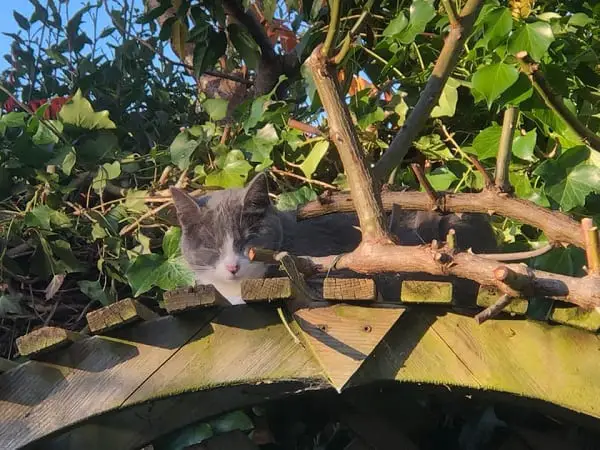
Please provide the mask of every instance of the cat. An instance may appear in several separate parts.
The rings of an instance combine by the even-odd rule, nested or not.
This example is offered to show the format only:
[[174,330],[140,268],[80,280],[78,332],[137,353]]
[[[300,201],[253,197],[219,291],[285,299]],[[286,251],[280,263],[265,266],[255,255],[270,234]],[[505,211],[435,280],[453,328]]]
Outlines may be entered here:
[[[291,254],[316,257],[350,252],[360,243],[361,237],[357,216],[353,213],[338,213],[296,222],[295,211],[278,211],[269,198],[268,179],[264,172],[255,176],[245,188],[233,188],[214,192],[196,199],[179,189],[171,188],[177,218],[182,230],[181,246],[183,258],[193,272],[198,284],[212,284],[232,304],[242,304],[241,291],[241,282],[245,279],[264,277],[268,272],[268,265],[258,262],[251,262],[246,255],[247,249],[254,246],[275,250],[287,251]],[[457,230],[458,247],[462,249],[470,248],[476,253],[490,252],[496,248],[494,233],[486,216],[480,214],[442,215],[432,211],[401,211],[390,224],[390,232],[398,237],[401,245],[417,245],[430,242],[434,239],[443,240],[450,228]]]

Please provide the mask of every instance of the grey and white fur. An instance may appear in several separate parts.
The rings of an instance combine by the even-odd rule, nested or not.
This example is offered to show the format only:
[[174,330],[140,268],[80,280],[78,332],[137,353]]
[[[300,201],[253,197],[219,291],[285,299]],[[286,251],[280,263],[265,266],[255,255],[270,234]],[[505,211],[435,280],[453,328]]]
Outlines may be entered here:
[[[233,304],[241,304],[241,280],[264,277],[270,269],[266,264],[248,261],[247,249],[253,246],[288,252],[295,255],[322,256],[350,252],[359,244],[361,236],[356,215],[343,213],[333,214],[297,222],[294,211],[278,211],[271,202],[268,193],[268,179],[264,173],[260,173],[244,188],[221,190],[196,199],[176,188],[171,189],[179,223],[182,229],[182,254],[199,284],[211,284]],[[492,229],[486,216],[480,214],[442,215],[435,212],[413,211],[402,211],[402,215],[396,213],[389,230],[397,236],[402,245],[417,245],[430,242],[434,239],[443,240],[450,228],[456,229],[460,249],[471,248],[475,253],[492,252],[497,247]]]

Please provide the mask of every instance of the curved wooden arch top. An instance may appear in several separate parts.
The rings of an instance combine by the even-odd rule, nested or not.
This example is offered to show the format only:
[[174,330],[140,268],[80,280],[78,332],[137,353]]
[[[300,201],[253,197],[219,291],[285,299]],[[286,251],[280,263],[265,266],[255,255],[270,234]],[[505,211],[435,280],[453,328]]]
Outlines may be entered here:
[[[136,448],[171,430],[231,409],[312,389],[331,389],[321,369],[309,351],[292,338],[273,309],[263,305],[249,306],[244,305],[217,310],[207,310],[179,317],[165,317],[113,332],[110,336],[96,336],[82,340],[41,360],[27,362],[0,376],[0,448],[7,450],[21,448],[101,449],[109,442],[112,449]],[[474,389],[504,392],[544,401],[595,418],[600,418],[600,383],[595,383],[600,375],[600,341],[595,334],[563,326],[555,326],[523,320],[494,320],[478,325],[472,318],[427,308],[407,310],[350,381],[353,386],[384,380],[452,385]]]

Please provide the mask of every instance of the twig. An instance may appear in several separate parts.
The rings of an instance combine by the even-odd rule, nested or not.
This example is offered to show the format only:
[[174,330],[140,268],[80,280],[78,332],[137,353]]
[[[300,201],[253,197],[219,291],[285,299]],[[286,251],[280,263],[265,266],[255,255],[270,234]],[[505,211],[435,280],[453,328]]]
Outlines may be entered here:
[[140,226],[141,222],[155,215],[162,210],[174,204],[172,198],[170,201],[166,202],[159,206],[147,212],[142,215],[132,223],[121,230],[119,234],[120,236],[124,236]]
[[370,172],[363,158],[363,151],[351,118],[348,108],[341,95],[337,74],[334,69],[323,55],[322,48],[319,45],[305,62],[311,73],[329,122],[331,139],[335,144],[347,175],[349,187],[356,205],[362,236],[362,243],[371,242],[392,242],[386,229],[379,190],[375,188]]
[[438,197],[437,193],[433,187],[426,178],[424,173],[420,165],[416,163],[412,163],[410,167],[415,175],[419,183],[426,193],[430,200],[432,204],[437,206]]
[[453,249],[457,248],[456,241],[456,232],[454,229],[450,229],[447,234],[446,239],[446,243],[449,249]]
[[537,257],[547,253],[556,247],[552,244],[548,244],[536,249],[528,251],[507,253],[493,254],[477,254],[480,258],[490,259],[498,261],[520,261]]
[[322,136],[325,134],[318,128],[313,126],[299,121],[295,119],[289,118],[287,124],[290,128],[293,128],[308,134]]
[[600,272],[600,249],[598,235],[598,229],[594,226],[591,218],[585,218],[581,220],[581,226],[585,241],[585,247],[588,273],[598,275]]
[[512,146],[514,134],[514,130],[517,118],[517,107],[508,107],[505,111],[503,119],[503,123],[496,162],[495,181],[496,188],[501,192],[511,192],[512,190],[509,180],[509,169],[512,152]]
[[589,129],[567,108],[559,94],[555,93],[543,74],[539,69],[539,65],[533,61],[526,51],[521,51],[515,55],[520,62],[522,71],[527,74],[534,88],[550,109],[556,114],[576,133],[583,142],[595,150],[600,152],[600,137]]
[[[464,213],[468,212],[479,213],[493,213],[522,222],[542,230],[550,242],[567,243],[584,248],[584,239],[580,229],[580,224],[565,214],[558,211],[553,211],[535,204],[529,201],[508,196],[501,196],[494,192],[485,190],[479,193],[448,193],[438,192],[437,206],[441,213]],[[351,196],[345,193],[338,193],[306,204],[299,209],[297,217],[300,220],[338,212],[352,212],[356,210]],[[394,204],[409,210],[429,210],[436,205],[432,205],[430,199],[425,192],[404,191],[400,192],[387,191],[382,193],[382,205],[387,212],[391,211]]]
[[477,314],[475,318],[478,324],[481,324],[488,320],[493,318],[500,314],[504,308],[508,306],[513,300],[509,295],[504,294],[492,305]]
[[272,172],[279,175],[297,179],[310,184],[318,185],[331,190],[337,191],[340,189],[333,185],[317,180],[311,179],[298,175],[294,173],[282,170],[275,167],[271,167],[270,170]]
[[329,26],[325,41],[321,48],[322,55],[326,58],[329,58],[333,47],[336,35],[338,31],[340,15],[340,6],[341,0],[329,0],[330,11],[330,15]]
[[451,27],[455,27],[460,26],[455,10],[452,4],[451,5],[451,0],[441,0],[441,1],[448,16]]
[[484,0],[468,0],[461,13],[457,26],[451,28],[429,79],[417,103],[401,129],[396,135],[385,153],[375,166],[374,171],[375,180],[384,180],[395,167],[400,165],[408,151],[414,139],[422,129],[429,117],[433,108],[437,105],[439,98],[448,78],[459,60],[464,44],[469,36]]

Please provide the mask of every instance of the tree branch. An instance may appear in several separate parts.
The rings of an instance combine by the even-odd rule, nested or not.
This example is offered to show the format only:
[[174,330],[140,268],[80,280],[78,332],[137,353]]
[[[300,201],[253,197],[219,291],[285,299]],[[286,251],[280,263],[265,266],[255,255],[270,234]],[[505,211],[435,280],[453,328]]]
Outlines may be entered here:
[[330,10],[330,20],[328,30],[325,41],[323,45],[321,50],[324,57],[328,59],[331,54],[331,52],[335,43],[335,39],[338,29],[339,25],[340,11],[340,6],[341,0],[329,0]]
[[480,324],[484,323],[486,321],[495,317],[502,312],[502,310],[506,307],[511,303],[513,299],[509,295],[504,294],[492,305],[487,308],[479,313],[475,316],[475,320]]
[[[572,244],[585,249],[584,240],[579,223],[563,213],[544,208],[526,200],[500,195],[496,192],[485,190],[479,193],[448,193],[438,192],[438,201],[436,206],[432,204],[426,193],[405,191],[401,192],[386,191],[382,193],[382,203],[385,211],[391,211],[394,204],[408,210],[430,210],[436,207],[443,213],[455,212],[493,213],[525,223],[542,230],[551,242]],[[301,220],[328,214],[340,212],[354,212],[355,208],[352,198],[349,194],[340,193],[331,195],[306,204],[299,209],[297,217]]]
[[598,229],[593,224],[592,218],[584,218],[581,222],[581,230],[584,235],[588,274],[593,274],[598,275],[600,272],[600,248],[598,234]]
[[433,109],[437,104],[446,82],[458,61],[465,42],[471,32],[474,23],[479,13],[484,0],[468,0],[461,12],[457,26],[451,28],[431,75],[417,103],[401,129],[395,137],[387,150],[374,168],[374,176],[376,180],[388,179],[387,177],[394,168],[400,165],[414,139],[423,128]]
[[521,51],[515,55],[520,62],[522,71],[527,74],[534,88],[550,109],[555,113],[576,133],[583,142],[595,150],[600,152],[600,137],[586,127],[577,117],[564,103],[560,95],[555,92],[545,78],[543,74],[539,69],[539,65],[533,61],[526,51]]
[[334,143],[339,153],[348,178],[348,183],[356,205],[362,233],[362,243],[387,242],[392,242],[386,230],[379,189],[375,189],[371,175],[363,157],[363,152],[352,121],[350,114],[341,94],[336,71],[322,52],[322,46],[317,46],[305,63],[312,74],[318,93],[327,115],[331,139]]
[[509,107],[505,110],[496,163],[495,182],[496,188],[501,192],[511,192],[511,187],[509,181],[509,170],[512,152],[512,146],[514,133],[517,117],[517,108],[513,107]]

